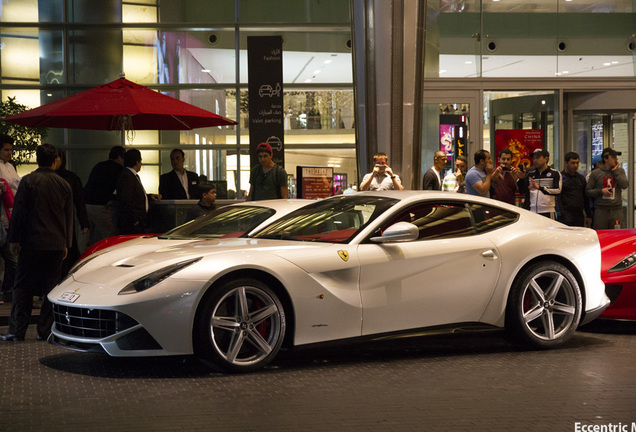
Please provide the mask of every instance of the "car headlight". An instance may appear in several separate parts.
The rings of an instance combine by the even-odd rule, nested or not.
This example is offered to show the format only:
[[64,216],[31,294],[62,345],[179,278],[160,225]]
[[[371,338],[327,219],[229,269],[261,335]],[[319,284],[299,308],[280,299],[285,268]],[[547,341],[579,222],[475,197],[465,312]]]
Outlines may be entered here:
[[153,272],[130,283],[119,292],[119,294],[130,294],[144,291],[156,285],[165,279],[188,266],[201,260],[201,257],[192,259],[174,264]]
[[632,267],[636,264],[636,253],[632,253],[619,262],[608,270],[608,272],[616,272],[623,271]]

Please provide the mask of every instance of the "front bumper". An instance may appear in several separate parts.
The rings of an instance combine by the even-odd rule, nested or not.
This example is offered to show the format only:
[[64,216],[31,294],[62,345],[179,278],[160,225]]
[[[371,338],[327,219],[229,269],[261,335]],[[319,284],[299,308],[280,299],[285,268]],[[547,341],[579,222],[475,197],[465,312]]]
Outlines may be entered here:
[[[53,306],[54,321],[50,343],[72,350],[89,352],[102,351],[112,356],[126,357],[177,355],[193,354],[192,332],[194,319],[204,284],[200,281],[190,281],[167,279],[160,284],[146,291],[127,295],[111,295],[102,293],[99,286],[77,282],[59,288],[48,297]],[[79,296],[75,302],[63,301],[64,295],[76,292]]]

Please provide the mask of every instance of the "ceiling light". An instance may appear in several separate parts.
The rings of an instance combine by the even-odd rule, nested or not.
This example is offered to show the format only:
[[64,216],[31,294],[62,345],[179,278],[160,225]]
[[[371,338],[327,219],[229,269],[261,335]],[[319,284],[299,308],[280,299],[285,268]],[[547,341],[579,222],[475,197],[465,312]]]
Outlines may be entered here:
[[315,69],[314,74],[320,74],[321,72],[321,70],[316,70]]
[[332,59],[328,59],[324,61],[324,64],[330,64],[332,61]]
[[447,72],[447,70],[439,70],[440,75],[441,74]]
[[201,69],[201,72],[205,73],[209,73],[211,71],[208,69]]
[[612,64],[608,62],[607,62],[602,65],[606,66],[610,66]]
[[465,64],[469,64],[467,65],[474,63],[471,61],[465,61]]
[[619,64],[619,61],[613,61],[610,63],[615,64]]
[[312,79],[307,79],[303,82],[308,83],[312,82]]

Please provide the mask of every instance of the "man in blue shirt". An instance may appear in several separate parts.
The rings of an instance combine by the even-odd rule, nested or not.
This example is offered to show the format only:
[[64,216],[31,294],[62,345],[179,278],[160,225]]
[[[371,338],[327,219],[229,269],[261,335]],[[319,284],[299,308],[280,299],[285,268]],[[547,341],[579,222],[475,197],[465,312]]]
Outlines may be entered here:
[[494,170],[491,157],[489,152],[485,150],[480,150],[475,153],[474,158],[475,165],[467,172],[465,179],[466,194],[485,197],[490,197],[490,190],[491,182],[497,180],[498,174]]

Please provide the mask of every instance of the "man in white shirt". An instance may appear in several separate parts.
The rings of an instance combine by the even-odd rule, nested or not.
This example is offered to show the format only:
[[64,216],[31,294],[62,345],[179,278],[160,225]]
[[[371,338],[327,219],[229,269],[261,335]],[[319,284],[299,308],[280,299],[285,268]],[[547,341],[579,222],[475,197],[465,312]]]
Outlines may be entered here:
[[384,153],[380,152],[375,154],[373,158],[374,164],[374,168],[372,172],[365,175],[360,185],[360,191],[391,190],[402,190],[403,188],[399,176],[393,173],[392,169],[388,165],[388,156]]

